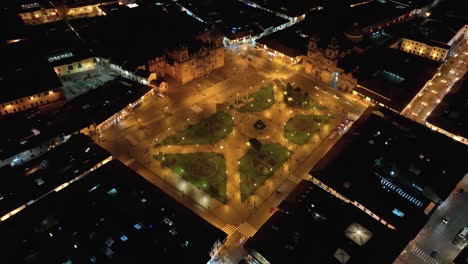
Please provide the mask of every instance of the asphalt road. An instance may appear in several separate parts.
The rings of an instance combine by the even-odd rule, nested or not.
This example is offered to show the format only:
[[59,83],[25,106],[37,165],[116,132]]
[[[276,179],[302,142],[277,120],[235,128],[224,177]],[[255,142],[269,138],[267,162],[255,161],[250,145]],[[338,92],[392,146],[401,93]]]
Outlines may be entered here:
[[[452,242],[455,237],[464,226],[468,226],[468,210],[465,209],[468,202],[468,195],[466,192],[462,195],[457,195],[453,194],[444,202],[438,207],[425,226],[417,236],[404,250],[394,264],[408,263],[406,264],[420,264],[424,263],[433,264],[439,263],[443,264],[448,263],[452,263],[453,259],[457,256],[466,244],[460,243],[455,246]],[[468,191],[468,174],[466,174],[462,181],[458,184],[455,190],[462,188]],[[430,253],[434,250],[439,251],[439,256],[435,258],[430,257]],[[444,224],[441,220],[444,218],[448,219],[448,223]]]

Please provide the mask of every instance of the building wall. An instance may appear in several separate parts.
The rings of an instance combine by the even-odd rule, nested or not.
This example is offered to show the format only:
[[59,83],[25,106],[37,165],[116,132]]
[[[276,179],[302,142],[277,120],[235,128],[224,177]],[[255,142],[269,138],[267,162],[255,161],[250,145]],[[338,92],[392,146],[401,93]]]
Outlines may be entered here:
[[400,50],[404,51],[405,52],[428,58],[437,61],[444,61],[448,53],[448,49],[443,48],[435,46],[431,46],[424,43],[409,39],[403,38],[401,43]]
[[115,3],[118,1],[108,1],[110,2],[105,2],[98,4],[92,5],[88,5],[70,8],[68,9],[67,14],[68,18],[72,18],[70,19],[76,18],[89,17],[93,17],[103,15],[107,15],[97,6]]
[[52,8],[46,9],[42,8],[42,9],[31,12],[27,12],[21,13],[19,15],[25,24],[32,25],[42,24],[46,23],[60,20],[61,18],[56,9]]
[[1,103],[0,106],[0,115],[6,115],[22,111],[33,108],[38,107],[44,106],[52,103],[60,101],[65,100],[64,91],[60,88],[47,91],[25,97],[10,101]]
[[96,59],[94,58],[89,58],[69,64],[53,67],[55,71],[58,76],[65,76],[71,74],[87,71],[96,68]]

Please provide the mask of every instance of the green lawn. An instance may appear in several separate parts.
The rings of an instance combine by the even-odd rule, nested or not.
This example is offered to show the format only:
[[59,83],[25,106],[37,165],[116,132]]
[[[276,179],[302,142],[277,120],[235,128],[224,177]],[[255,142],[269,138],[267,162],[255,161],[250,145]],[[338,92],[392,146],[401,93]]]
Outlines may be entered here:
[[320,104],[314,100],[312,98],[309,94],[308,92],[303,92],[301,88],[299,87],[294,87],[289,83],[287,83],[287,84],[283,86],[284,102],[286,104],[290,107],[294,108],[303,109],[326,109],[326,107]]
[[239,161],[239,167],[241,183],[240,182],[241,200],[245,200],[272,175],[274,174],[293,153],[279,144],[275,143],[275,144],[263,144],[258,152],[251,148]]
[[217,112],[206,119],[196,124],[190,125],[184,130],[178,131],[174,134],[164,139],[157,143],[157,145],[184,145],[207,144],[211,144],[215,143],[219,141],[231,133],[233,124],[232,116],[224,112]]
[[306,144],[315,133],[320,130],[320,127],[327,123],[331,116],[325,115],[296,115],[288,121],[284,127],[284,132],[283,136],[290,141],[298,145],[302,145]]
[[275,100],[274,95],[273,85],[269,84],[258,91],[248,96],[246,102],[243,101],[241,102],[245,104],[237,110],[240,112],[261,112],[268,108],[269,107],[274,104]]
[[216,153],[192,153],[190,154],[165,154],[155,155],[154,158],[173,171],[181,176],[186,180],[190,182],[213,197],[224,203],[227,203],[226,168],[226,163],[223,155]]

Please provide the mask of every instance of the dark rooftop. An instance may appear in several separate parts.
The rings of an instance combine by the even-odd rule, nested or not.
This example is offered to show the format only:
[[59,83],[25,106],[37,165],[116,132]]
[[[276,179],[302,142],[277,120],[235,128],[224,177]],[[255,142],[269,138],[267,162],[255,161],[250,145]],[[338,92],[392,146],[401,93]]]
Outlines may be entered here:
[[437,203],[445,200],[466,172],[468,168],[467,164],[460,161],[460,157],[468,157],[468,147],[417,123],[383,108],[378,111],[368,110],[317,164],[310,173],[313,176],[349,199],[358,202],[392,225],[410,235],[415,235],[428,219],[424,211],[431,201]]
[[359,84],[365,88],[357,87],[355,90],[397,111],[401,111],[416,95],[426,82],[433,78],[440,63],[436,61],[394,49],[388,48],[383,48],[379,49],[374,49],[366,53],[360,61],[357,75]]
[[253,237],[246,242],[245,247],[249,250],[255,250],[272,263],[306,263],[321,263],[334,264],[345,263],[349,264],[360,263],[392,263],[410,240],[403,231],[395,230],[389,228],[365,213],[350,203],[346,203],[330,194],[309,181],[302,180],[285,200],[280,204],[278,209]]
[[0,66],[0,86],[2,90],[2,95],[0,103],[7,102],[50,90],[61,88],[62,84],[52,67],[50,67],[45,59],[39,57],[34,53],[35,49],[27,43],[22,42],[13,43],[3,47],[0,47],[0,56],[2,59],[2,63]]
[[67,142],[62,144],[43,155],[18,166],[12,167],[8,166],[0,168],[0,217],[28,202],[36,199],[51,191],[60,185],[73,179],[94,166],[98,163],[110,156],[110,153],[97,145],[89,138],[82,134],[77,134],[72,136]]
[[[87,47],[92,50],[97,56],[111,59],[119,64],[125,63],[127,69],[136,70],[137,66],[144,65],[150,60],[162,55],[165,48],[172,48],[180,44],[187,45],[194,42],[194,38],[196,34],[204,29],[204,24],[187,15],[186,13],[179,10],[173,4],[168,7],[162,5],[158,5],[147,3],[141,4],[137,7],[133,8],[120,8],[111,12],[105,16],[90,18],[86,18],[71,20],[70,23],[84,41]],[[148,34],[156,37],[147,37]]]
[[274,33],[256,40],[257,44],[266,45],[267,47],[280,52],[290,57],[294,58],[294,57],[307,54],[307,48],[309,40],[309,33],[304,31],[302,26],[302,22],[295,25],[280,31]]
[[464,77],[454,84],[450,91],[442,100],[427,119],[428,122],[453,134],[468,138],[468,73]]
[[[62,135],[67,135],[78,131],[93,124],[99,124],[106,120],[116,113],[122,110],[145,94],[152,88],[118,76],[117,78],[108,82],[97,88],[77,97],[73,100],[64,105],[58,110],[54,112],[35,115],[35,117],[27,118],[28,114],[19,113],[13,116],[8,116],[0,118],[0,126],[7,125],[10,129],[6,131],[7,135],[0,138],[0,158],[8,158],[22,151],[27,150],[49,139]],[[32,133],[32,128],[39,130],[39,134]]]
[[468,24],[468,18],[466,15],[468,12],[468,1],[449,0],[442,1],[431,10],[431,14],[430,19],[443,24],[449,31],[443,34],[449,33],[453,35],[465,25]]
[[233,39],[239,38],[248,35],[257,35],[264,31],[265,29],[278,26],[287,22],[288,21],[264,10],[252,7],[237,0],[223,0],[222,2],[213,0],[204,1],[182,0],[177,2],[208,23],[219,22],[226,37]]
[[49,195],[0,224],[2,257],[12,262],[43,263],[160,263],[169,261],[173,263],[206,263],[210,258],[209,254],[215,241],[226,239],[226,234],[208,223],[178,203],[170,197],[120,162],[114,160],[94,171],[80,180],[60,191]]
[[134,102],[151,90],[151,87],[120,77],[114,79],[105,83],[99,87],[75,98],[71,101],[63,106],[60,110],[49,117],[54,124],[50,127],[61,128],[64,134],[72,133],[77,131],[92,124],[99,124],[106,120],[114,114],[122,110],[130,104]]

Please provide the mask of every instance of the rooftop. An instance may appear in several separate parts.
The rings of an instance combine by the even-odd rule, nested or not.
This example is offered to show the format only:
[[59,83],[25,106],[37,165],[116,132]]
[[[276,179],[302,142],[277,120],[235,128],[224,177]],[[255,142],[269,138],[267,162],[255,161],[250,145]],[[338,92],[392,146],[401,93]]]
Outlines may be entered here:
[[0,48],[0,56],[2,59],[2,63],[0,66],[0,86],[2,89],[2,95],[0,103],[4,103],[10,101],[26,97],[43,92],[56,89],[61,88],[62,84],[52,67],[49,66],[46,60],[38,56],[32,46],[25,42],[21,41]]
[[409,236],[417,234],[429,217],[423,212],[431,202],[438,203],[445,200],[467,171],[468,165],[460,161],[460,157],[466,157],[468,153],[467,147],[418,123],[412,121],[383,108],[378,110],[368,110],[317,164],[311,171],[311,175],[349,199],[359,203],[400,230],[404,230]]
[[72,135],[68,141],[49,151],[45,154],[21,165],[13,167],[8,166],[0,168],[0,217],[24,204],[34,200],[53,190],[60,185],[73,179],[94,166],[98,163],[110,156],[110,153],[97,145],[89,138],[82,134]]
[[461,79],[452,86],[451,90],[445,96],[435,109],[431,113],[431,114],[427,119],[428,122],[453,134],[468,138],[468,74],[465,74],[464,78]]
[[233,39],[248,35],[255,35],[259,34],[268,28],[278,26],[287,22],[288,21],[264,10],[252,7],[237,0],[225,0],[221,2],[212,0],[206,1],[181,0],[177,2],[208,23],[216,22],[220,24],[226,37]]
[[158,262],[164,260],[170,260],[175,263],[206,263],[210,258],[209,254],[215,241],[224,241],[226,234],[208,223],[180,204],[120,162],[114,160],[94,171],[85,177],[60,191],[49,195],[0,224],[0,230],[3,235],[0,241],[4,258],[16,262],[39,263],[77,263],[86,262],[137,263]]
[[[0,138],[0,158],[8,158],[22,151],[27,150],[49,139],[62,135],[67,135],[78,131],[93,124],[100,124],[138,99],[151,90],[151,87],[143,85],[138,83],[118,76],[117,78],[105,83],[99,87],[75,98],[64,105],[58,110],[54,112],[34,115],[19,113],[11,117],[8,116],[0,118],[0,126],[7,125],[10,129],[6,131],[7,135]],[[32,129],[37,129],[40,133],[33,133]]]
[[[99,57],[109,58],[119,64],[126,64],[127,69],[134,70],[139,66],[144,65],[150,60],[161,56],[165,48],[173,48],[178,45],[189,45],[194,42],[196,33],[204,30],[204,25],[180,10],[173,4],[169,6],[152,4],[148,2],[137,7],[133,8],[119,8],[104,16],[71,20],[70,23],[83,40],[87,47],[93,51]],[[165,37],[152,37],[148,38],[147,34]]]
[[302,22],[280,31],[278,31],[267,36],[256,40],[257,44],[266,45],[267,47],[280,52],[290,57],[294,58],[294,57],[307,54],[307,48],[309,40],[309,33],[304,31],[302,25]]
[[367,89],[357,87],[355,90],[397,111],[401,111],[416,95],[419,91],[435,74],[440,63],[430,59],[407,53],[399,50],[388,48],[372,49],[363,56],[358,62],[359,68],[357,75],[359,84]]
[[245,248],[256,251],[272,263],[303,263],[307,259],[311,263],[349,264],[360,263],[392,263],[406,245],[410,241],[404,232],[388,228],[353,205],[338,199],[309,181],[302,180],[285,200],[279,205],[278,209],[253,237],[246,242]]

